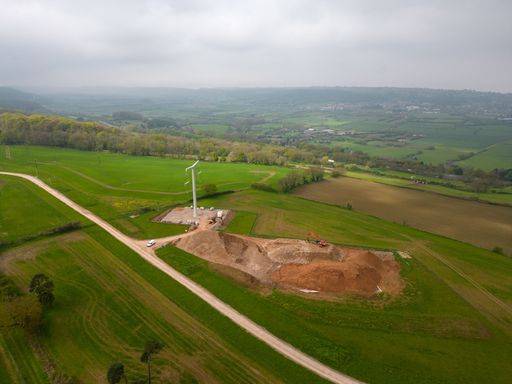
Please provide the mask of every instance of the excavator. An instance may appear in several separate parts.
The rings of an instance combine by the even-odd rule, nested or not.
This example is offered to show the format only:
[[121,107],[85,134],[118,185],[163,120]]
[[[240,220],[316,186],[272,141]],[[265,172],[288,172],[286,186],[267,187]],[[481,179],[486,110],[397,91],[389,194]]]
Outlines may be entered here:
[[323,247],[327,246],[327,242],[325,240],[321,239],[319,235],[315,232],[313,231],[309,231],[307,235],[307,240],[321,247]]

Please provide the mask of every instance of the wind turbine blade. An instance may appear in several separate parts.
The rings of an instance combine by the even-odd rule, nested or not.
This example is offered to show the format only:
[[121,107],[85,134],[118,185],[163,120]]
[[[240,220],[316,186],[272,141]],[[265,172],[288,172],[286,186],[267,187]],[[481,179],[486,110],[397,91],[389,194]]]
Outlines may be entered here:
[[197,160],[194,164],[186,168],[186,172],[187,171],[191,169],[196,167],[196,166],[199,162],[199,160]]

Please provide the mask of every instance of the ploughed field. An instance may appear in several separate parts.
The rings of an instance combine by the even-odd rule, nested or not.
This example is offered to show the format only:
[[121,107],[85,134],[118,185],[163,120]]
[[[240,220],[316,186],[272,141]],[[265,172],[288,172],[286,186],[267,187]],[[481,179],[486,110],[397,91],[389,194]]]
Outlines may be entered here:
[[346,177],[341,177],[336,179],[330,179],[319,183],[307,185],[296,190],[295,194],[305,198],[343,206],[350,202],[354,210],[373,215],[391,221],[463,241],[490,249],[496,246],[502,247],[507,252],[512,252],[512,207],[499,206],[443,196],[437,194],[386,185],[368,181]]

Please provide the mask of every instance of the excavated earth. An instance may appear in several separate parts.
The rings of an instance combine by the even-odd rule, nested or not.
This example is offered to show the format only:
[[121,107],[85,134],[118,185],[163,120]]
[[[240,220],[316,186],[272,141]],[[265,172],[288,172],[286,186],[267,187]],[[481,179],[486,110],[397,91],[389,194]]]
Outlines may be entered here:
[[324,247],[303,240],[289,239],[263,239],[208,230],[202,230],[174,241],[173,244],[186,251],[211,262],[235,268],[255,277],[261,283],[304,292],[350,293],[368,296],[381,292],[385,292],[394,295],[399,294],[405,285],[400,277],[400,266],[391,252],[373,251],[335,246],[330,244]]

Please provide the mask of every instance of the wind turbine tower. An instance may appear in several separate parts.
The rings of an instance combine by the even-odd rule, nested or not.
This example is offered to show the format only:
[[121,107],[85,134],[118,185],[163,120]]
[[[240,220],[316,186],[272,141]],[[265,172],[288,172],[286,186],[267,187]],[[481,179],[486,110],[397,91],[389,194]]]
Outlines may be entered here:
[[196,167],[199,162],[199,160],[197,160],[193,165],[187,168],[186,167],[186,172],[191,171],[192,186],[193,204],[193,217],[197,219],[197,209],[196,188],[196,181],[195,179],[196,175],[195,173]]

